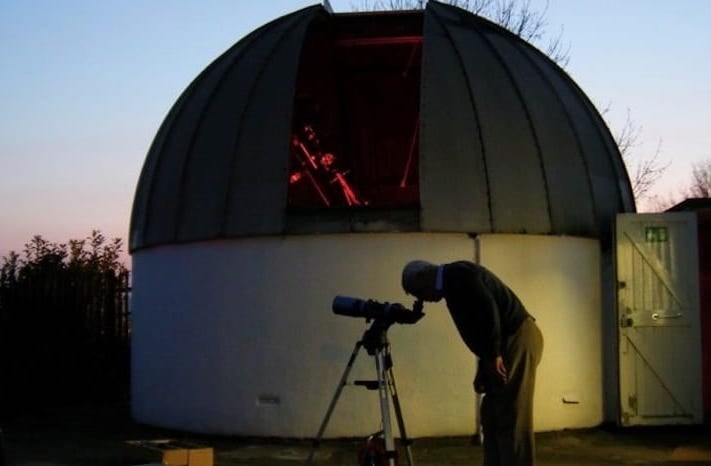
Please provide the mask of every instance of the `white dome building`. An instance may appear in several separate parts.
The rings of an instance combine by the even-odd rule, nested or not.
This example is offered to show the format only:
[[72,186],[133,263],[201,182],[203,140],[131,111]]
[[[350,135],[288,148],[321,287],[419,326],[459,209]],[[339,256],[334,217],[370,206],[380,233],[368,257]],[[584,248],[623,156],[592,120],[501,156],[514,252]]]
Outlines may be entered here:
[[[615,313],[604,295],[612,218],[635,209],[629,180],[615,143],[598,112],[569,76],[538,50],[502,28],[462,10],[432,1],[424,11],[334,14],[318,4],[277,19],[243,38],[206,68],[180,96],[155,137],[138,183],[132,215],[130,246],[133,258],[132,410],[136,421],[200,433],[292,437],[314,436],[357,339],[366,327],[364,320],[335,315],[330,306],[336,294],[411,305],[400,287],[400,269],[411,258],[439,262],[468,259],[482,263],[507,281],[537,319],[547,341],[539,373],[535,406],[537,431],[598,425],[605,418],[605,326]],[[425,306],[426,316],[415,325],[394,325],[389,333],[400,400],[409,436],[468,435],[476,428],[476,402],[471,385],[477,361],[461,341],[443,303]],[[377,395],[360,387],[345,387],[325,436],[363,435],[378,430],[380,415]],[[373,379],[375,370],[372,358],[361,351],[351,374],[353,379]]]

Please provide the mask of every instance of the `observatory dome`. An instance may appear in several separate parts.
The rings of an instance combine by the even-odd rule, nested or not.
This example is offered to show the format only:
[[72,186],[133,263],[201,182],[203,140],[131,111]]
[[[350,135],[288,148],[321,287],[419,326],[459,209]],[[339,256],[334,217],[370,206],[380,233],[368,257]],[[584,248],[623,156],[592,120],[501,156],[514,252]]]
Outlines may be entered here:
[[[165,118],[149,150],[137,186],[131,220],[132,283],[131,406],[134,418],[143,423],[195,432],[300,438],[312,434],[346,362],[363,321],[334,315],[327,309],[336,294],[408,305],[400,284],[401,267],[417,257],[435,263],[466,259],[481,263],[505,279],[535,316],[548,340],[537,383],[537,430],[598,426],[602,422],[603,396],[602,349],[603,321],[617,328],[615,317],[603,318],[608,278],[610,248],[600,247],[609,237],[616,213],[635,211],[630,183],[618,149],[599,113],[569,75],[542,53],[504,28],[458,8],[429,0],[426,10],[366,13],[335,13],[318,4],[271,21],[243,38],[207,66],[182,93]],[[425,320],[391,334],[403,377],[400,389],[413,436],[466,435],[472,433],[471,382],[472,355],[461,342],[443,303],[428,303]],[[327,436],[363,436],[373,431],[371,414],[378,410],[376,398],[366,391],[347,390]],[[373,369],[366,358],[355,361],[353,380],[368,380]],[[561,403],[570,392],[582,403]]]
[[335,14],[320,5],[305,8],[264,25],[232,46],[195,78],[172,107],[148,152],[135,194],[130,233],[130,250],[173,243],[249,236],[318,233],[412,231],[419,232],[514,233],[569,235],[598,238],[607,233],[614,214],[635,210],[630,182],[614,140],[598,112],[574,81],[544,54],[505,29],[461,9],[431,1],[423,11]]

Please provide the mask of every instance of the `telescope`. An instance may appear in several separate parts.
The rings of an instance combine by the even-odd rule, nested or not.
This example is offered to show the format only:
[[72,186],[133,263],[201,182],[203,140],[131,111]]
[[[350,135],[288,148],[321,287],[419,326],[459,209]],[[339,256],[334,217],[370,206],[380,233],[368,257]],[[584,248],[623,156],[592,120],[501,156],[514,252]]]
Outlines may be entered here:
[[332,308],[335,314],[353,317],[361,317],[369,321],[374,319],[384,321],[388,323],[413,324],[420,320],[424,316],[423,309],[423,302],[420,300],[415,301],[412,311],[403,305],[398,303],[379,302],[371,299],[365,300],[357,298],[339,295],[334,298]]
[[395,466],[397,457],[390,421],[390,400],[391,398],[401,437],[401,443],[405,448],[409,466],[413,466],[412,454],[410,448],[411,440],[408,439],[395,384],[392,359],[386,333],[389,327],[394,323],[413,324],[424,316],[422,299],[415,301],[412,311],[399,303],[380,302],[370,299],[366,300],[340,295],[334,298],[332,306],[334,314],[365,318],[367,322],[374,321],[356,344],[323,420],[306,461],[306,466],[310,466],[336,404],[345,385],[360,348],[364,347],[375,359],[377,380],[356,380],[353,384],[362,386],[370,390],[378,390],[380,403],[382,431],[374,435],[383,435],[384,451],[375,451],[375,456],[358,463],[364,465],[384,465]]

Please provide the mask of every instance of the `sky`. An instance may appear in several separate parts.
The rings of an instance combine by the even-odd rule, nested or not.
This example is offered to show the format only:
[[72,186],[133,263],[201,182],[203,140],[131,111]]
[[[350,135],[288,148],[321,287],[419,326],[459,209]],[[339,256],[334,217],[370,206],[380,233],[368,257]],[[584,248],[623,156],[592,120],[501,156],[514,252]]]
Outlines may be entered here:
[[[225,0],[154,0],[150,1],[80,0],[0,0],[0,258],[13,250],[19,252],[35,234],[57,243],[88,236],[96,228],[110,238],[122,238],[127,245],[133,196],[146,153],[167,112],[190,82],[216,57],[254,29],[278,17],[318,2],[290,0],[249,1]],[[565,69],[599,109],[608,108],[606,118],[613,134],[622,128],[628,113],[640,133],[632,157],[643,159],[652,157],[659,146],[659,162],[669,166],[651,193],[659,199],[683,199],[681,192],[689,184],[693,165],[711,159],[711,0],[530,0],[531,10],[544,11],[548,35],[561,33],[571,59]],[[334,12],[345,12],[364,5],[364,1],[330,0]]]

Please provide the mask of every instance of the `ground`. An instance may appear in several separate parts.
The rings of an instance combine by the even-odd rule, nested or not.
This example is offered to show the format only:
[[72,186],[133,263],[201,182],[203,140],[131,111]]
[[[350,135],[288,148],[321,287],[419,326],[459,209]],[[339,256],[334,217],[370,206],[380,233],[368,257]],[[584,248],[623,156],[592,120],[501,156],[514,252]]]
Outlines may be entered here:
[[[16,417],[2,424],[7,464],[21,466],[83,465],[90,466],[127,466],[160,462],[160,453],[128,444],[132,440],[170,439],[195,443],[213,448],[215,466],[249,465],[256,466],[274,466],[303,464],[312,447],[309,440],[296,440],[199,436],[137,424],[130,419],[128,405],[121,404],[107,406],[88,405],[39,410],[34,413]],[[538,466],[557,465],[657,465],[694,466],[711,465],[711,426],[677,426],[657,428],[628,428],[604,427],[541,433],[537,434]],[[469,437],[415,439],[412,448],[414,463],[420,466],[457,466],[481,464],[482,448]],[[364,446],[364,439],[325,440],[315,452],[314,465],[357,466],[358,451]],[[398,465],[408,465],[402,453]]]

